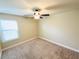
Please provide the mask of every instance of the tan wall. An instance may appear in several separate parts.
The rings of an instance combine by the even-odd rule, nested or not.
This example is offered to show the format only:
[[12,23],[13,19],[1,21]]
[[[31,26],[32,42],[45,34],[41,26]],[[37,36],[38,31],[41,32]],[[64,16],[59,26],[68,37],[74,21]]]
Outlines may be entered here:
[[3,48],[15,43],[21,41],[26,40],[32,38],[37,37],[37,21],[29,18],[25,18],[17,16],[15,16],[4,14],[0,14],[0,19],[9,20],[16,20],[18,22],[19,32],[19,39],[17,40],[12,41],[4,43],[3,46]]
[[47,18],[40,21],[39,24],[40,29],[39,32],[40,30],[39,34],[41,37],[48,38],[48,39],[56,42],[64,45],[69,46],[73,48],[79,49],[79,11],[75,9],[71,9],[73,10],[65,10],[60,12],[54,13],[50,16]]

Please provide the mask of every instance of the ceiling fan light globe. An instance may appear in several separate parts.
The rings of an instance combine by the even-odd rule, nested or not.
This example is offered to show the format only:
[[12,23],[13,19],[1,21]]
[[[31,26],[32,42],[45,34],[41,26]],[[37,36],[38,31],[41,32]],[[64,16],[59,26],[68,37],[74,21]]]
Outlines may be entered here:
[[40,16],[39,15],[35,15],[34,18],[35,19],[40,19]]

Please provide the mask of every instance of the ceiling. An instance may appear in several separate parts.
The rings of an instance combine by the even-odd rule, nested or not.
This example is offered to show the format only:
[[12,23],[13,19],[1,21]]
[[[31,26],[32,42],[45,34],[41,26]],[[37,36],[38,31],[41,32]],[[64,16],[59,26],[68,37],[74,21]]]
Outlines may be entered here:
[[61,4],[71,3],[75,3],[79,2],[78,0],[0,0],[0,13],[5,13],[18,15],[22,15],[26,14],[27,15],[33,12],[32,11],[31,9],[35,7],[37,7],[43,9],[49,6],[53,6]]

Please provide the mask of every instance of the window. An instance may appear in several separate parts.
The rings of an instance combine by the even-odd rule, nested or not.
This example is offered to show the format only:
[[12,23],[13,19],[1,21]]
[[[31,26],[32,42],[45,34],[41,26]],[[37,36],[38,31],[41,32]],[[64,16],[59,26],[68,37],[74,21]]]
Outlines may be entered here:
[[18,38],[18,29],[17,22],[14,20],[0,20],[0,26],[1,38],[3,42],[10,41],[8,40],[13,40]]

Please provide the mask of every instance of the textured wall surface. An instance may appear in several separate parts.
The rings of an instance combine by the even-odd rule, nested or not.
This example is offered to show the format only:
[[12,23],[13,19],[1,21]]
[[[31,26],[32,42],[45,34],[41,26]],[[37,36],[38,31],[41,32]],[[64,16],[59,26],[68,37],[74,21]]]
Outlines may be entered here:
[[5,51],[3,51],[2,58],[3,59],[79,59],[79,53],[75,52],[65,48],[59,46],[48,42],[44,40],[40,39],[36,39],[34,40],[33,40],[23,44],[24,45],[20,45],[13,48],[9,49]]

